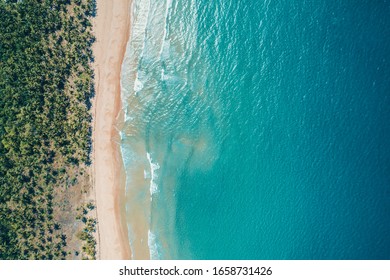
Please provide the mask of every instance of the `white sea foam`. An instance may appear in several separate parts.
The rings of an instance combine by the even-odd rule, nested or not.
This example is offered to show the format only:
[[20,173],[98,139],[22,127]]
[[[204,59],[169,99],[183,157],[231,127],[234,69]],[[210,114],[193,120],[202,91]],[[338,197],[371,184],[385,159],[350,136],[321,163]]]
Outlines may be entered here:
[[135,94],[141,90],[142,90],[143,86],[144,86],[142,82],[139,80],[138,75],[137,76],[134,83],[134,90]]
[[[132,4],[132,10],[131,35],[128,43],[126,49],[125,59],[123,64],[127,63],[126,64],[126,73],[122,70],[123,74],[125,73],[126,75],[128,90],[124,91],[123,101],[126,105],[128,97],[128,93],[133,89],[135,95],[143,89],[144,85],[138,75],[138,66],[140,61],[144,54],[145,42],[147,32],[147,26],[149,17],[151,0],[135,0]],[[134,77],[133,74],[137,77],[134,79],[129,79],[129,77]]]
[[150,259],[153,260],[158,260],[159,258],[158,248],[156,240],[156,235],[154,234],[149,230],[148,231],[148,244],[150,255]]
[[165,79],[165,73],[164,69],[161,69],[161,80],[164,81]]
[[[158,163],[153,163],[150,153],[147,152],[147,158],[149,162],[150,168],[150,189],[151,201],[152,199],[153,194],[154,194],[158,192],[158,186],[156,182],[156,180],[158,177],[157,173],[156,172],[160,167]],[[148,174],[144,172],[144,176]]]
[[151,177],[150,176],[150,172],[148,170],[144,170],[144,178],[146,179],[150,179]]
[[160,57],[161,58],[163,51],[166,45],[166,37],[168,30],[168,26],[167,22],[170,8],[171,8],[172,2],[172,0],[167,0],[166,5],[165,15],[164,22],[164,28],[163,35],[162,39],[163,39],[159,53]]

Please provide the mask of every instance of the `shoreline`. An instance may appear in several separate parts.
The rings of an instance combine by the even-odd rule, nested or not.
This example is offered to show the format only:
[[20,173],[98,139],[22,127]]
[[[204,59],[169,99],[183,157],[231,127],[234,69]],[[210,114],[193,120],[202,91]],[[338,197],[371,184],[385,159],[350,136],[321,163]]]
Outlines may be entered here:
[[93,175],[93,184],[96,200],[97,217],[98,221],[97,228],[97,259],[106,259],[115,260],[131,258],[130,244],[127,235],[127,227],[123,215],[124,211],[123,196],[118,195],[124,191],[124,169],[119,145],[120,137],[116,126],[117,120],[121,115],[121,104],[120,87],[121,68],[125,53],[130,30],[130,0],[114,1],[97,0],[97,15],[93,23],[93,28],[96,39],[93,48],[95,59],[94,67],[95,73],[95,83],[96,95],[93,101],[93,161],[92,165]]

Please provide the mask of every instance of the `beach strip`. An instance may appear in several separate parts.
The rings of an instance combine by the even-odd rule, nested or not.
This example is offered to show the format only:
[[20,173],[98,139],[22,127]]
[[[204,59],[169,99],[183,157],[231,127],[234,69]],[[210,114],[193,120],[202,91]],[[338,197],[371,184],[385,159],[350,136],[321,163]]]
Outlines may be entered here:
[[127,235],[127,228],[122,212],[124,206],[121,202],[122,192],[124,195],[124,183],[123,166],[120,152],[119,135],[115,125],[121,109],[120,86],[121,67],[129,36],[130,22],[130,0],[121,0],[115,1],[97,0],[97,16],[94,21],[94,31],[96,38],[94,45],[95,67],[95,81],[96,95],[94,99],[93,110],[94,121],[93,126],[93,182],[96,200],[98,224],[97,243],[97,259],[130,259],[131,255],[130,247]]

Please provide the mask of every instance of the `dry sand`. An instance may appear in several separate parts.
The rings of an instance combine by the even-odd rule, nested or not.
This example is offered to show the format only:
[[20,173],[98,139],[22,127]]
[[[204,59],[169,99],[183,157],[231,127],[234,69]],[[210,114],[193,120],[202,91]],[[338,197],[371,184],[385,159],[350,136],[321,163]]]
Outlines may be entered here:
[[129,259],[131,255],[126,226],[123,215],[123,205],[120,200],[124,192],[123,188],[122,161],[118,142],[119,136],[115,126],[121,108],[120,91],[120,80],[121,66],[129,36],[130,20],[130,0],[97,0],[97,16],[94,22],[94,28],[96,39],[94,46],[95,64],[95,77],[96,95],[94,100],[93,109],[94,122],[93,127],[93,178],[98,220],[97,249],[97,259]]

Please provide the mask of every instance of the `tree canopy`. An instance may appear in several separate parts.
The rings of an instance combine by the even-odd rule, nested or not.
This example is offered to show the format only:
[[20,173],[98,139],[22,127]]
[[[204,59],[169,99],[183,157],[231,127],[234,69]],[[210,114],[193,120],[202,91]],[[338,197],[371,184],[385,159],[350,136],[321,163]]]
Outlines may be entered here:
[[96,5],[94,0],[36,0],[10,1],[0,0],[0,259],[67,259],[67,237],[56,219],[56,212],[59,207],[56,197],[60,192],[65,192],[90,163],[91,141],[91,99],[94,95],[93,72],[91,65],[93,61],[92,45],[95,39],[91,29],[91,19],[96,13]]

